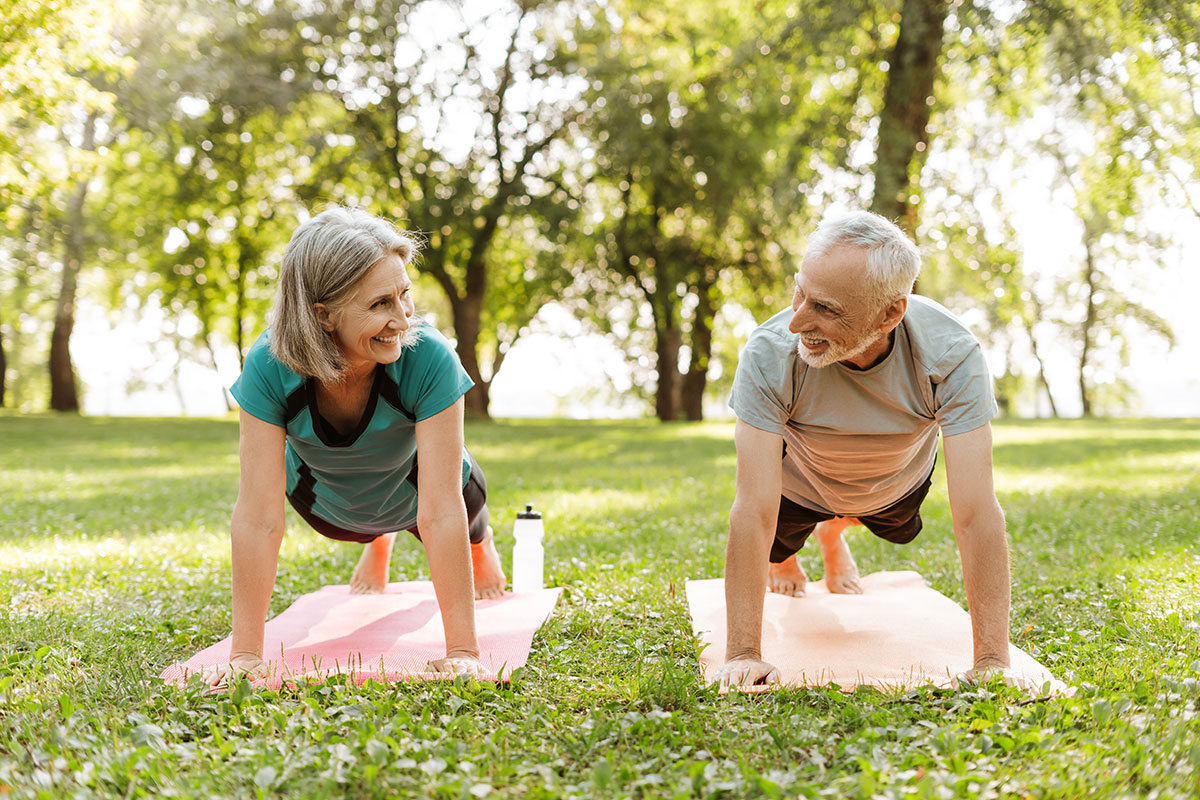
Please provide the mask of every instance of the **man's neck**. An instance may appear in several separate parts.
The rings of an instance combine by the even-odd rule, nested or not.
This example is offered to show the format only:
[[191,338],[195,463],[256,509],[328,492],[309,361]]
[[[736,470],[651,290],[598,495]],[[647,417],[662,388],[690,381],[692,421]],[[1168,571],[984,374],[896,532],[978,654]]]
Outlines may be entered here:
[[886,336],[882,337],[860,354],[850,359],[843,360],[839,363],[856,370],[864,371],[872,368],[885,360],[891,351],[894,340],[895,333],[893,328]]

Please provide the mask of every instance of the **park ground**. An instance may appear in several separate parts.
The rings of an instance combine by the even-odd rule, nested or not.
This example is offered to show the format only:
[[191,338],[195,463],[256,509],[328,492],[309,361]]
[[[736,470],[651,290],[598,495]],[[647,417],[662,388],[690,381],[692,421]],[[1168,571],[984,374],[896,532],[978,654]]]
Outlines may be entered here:
[[[953,691],[797,690],[721,696],[702,685],[682,589],[687,578],[720,577],[735,471],[730,423],[662,425],[645,422],[494,422],[468,425],[467,442],[487,471],[498,544],[507,558],[514,512],[529,501],[546,513],[548,582],[566,588],[556,611],[535,639],[529,665],[507,686],[471,682],[321,685],[253,692],[246,683],[220,695],[164,687],[156,678],[162,668],[227,635],[230,623],[227,524],[237,485],[236,421],[0,416],[0,794],[16,797],[262,797],[329,798],[785,797],[1200,797],[1200,420],[1007,421],[996,424],[997,490],[1007,514],[1013,557],[1013,640],[1078,690],[1074,697],[1032,701],[999,684]],[[965,603],[941,472],[925,508],[926,527],[914,545],[896,548],[853,528],[849,539],[862,570],[915,569],[958,603]],[[359,548],[328,541],[306,529],[290,511],[272,612],[321,585],[346,582]],[[414,540],[398,541],[391,579],[425,578],[424,554]],[[813,578],[821,573],[814,547],[805,561]]]

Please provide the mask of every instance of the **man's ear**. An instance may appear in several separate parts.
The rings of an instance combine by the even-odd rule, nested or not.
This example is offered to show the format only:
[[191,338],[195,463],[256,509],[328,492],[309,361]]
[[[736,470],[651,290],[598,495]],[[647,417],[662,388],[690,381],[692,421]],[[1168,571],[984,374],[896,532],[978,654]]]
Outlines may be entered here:
[[319,325],[327,332],[332,332],[336,327],[329,309],[324,303],[314,303],[313,308],[316,314]]
[[895,299],[884,308],[880,326],[883,333],[890,333],[902,320],[906,312],[907,306],[907,296],[903,296]]

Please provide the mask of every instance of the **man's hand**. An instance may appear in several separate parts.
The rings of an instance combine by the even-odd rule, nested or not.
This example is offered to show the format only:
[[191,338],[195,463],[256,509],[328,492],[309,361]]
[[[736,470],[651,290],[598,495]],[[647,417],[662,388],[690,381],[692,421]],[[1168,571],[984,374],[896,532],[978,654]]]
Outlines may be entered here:
[[[1037,678],[1023,673],[1009,666],[997,665],[973,667],[958,675],[957,679],[960,683],[972,685],[987,682],[996,676],[1000,676],[1005,683],[1015,687],[1035,697],[1040,695],[1046,682],[1043,678]],[[1060,681],[1050,678],[1048,690],[1048,695],[1064,695],[1068,693],[1068,687]]]
[[466,654],[448,654],[445,658],[433,660],[428,663],[427,668],[432,672],[451,676],[466,675],[477,677],[483,675],[486,671],[477,657]]
[[727,661],[715,673],[714,680],[722,686],[727,686],[739,688],[747,688],[757,685],[777,683],[781,680],[777,669],[771,664],[761,660],[752,658],[739,658]]
[[213,689],[224,689],[237,679],[244,676],[251,681],[267,677],[269,671],[267,663],[256,654],[239,654],[231,657],[229,663],[213,665],[204,668],[201,672],[203,682]]

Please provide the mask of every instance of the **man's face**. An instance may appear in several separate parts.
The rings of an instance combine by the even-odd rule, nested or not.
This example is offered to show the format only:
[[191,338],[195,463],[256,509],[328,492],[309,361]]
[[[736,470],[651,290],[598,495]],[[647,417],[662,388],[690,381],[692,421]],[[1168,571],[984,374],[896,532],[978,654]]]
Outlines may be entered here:
[[877,325],[881,312],[873,307],[864,291],[866,252],[859,248],[839,246],[817,257],[804,259],[796,276],[792,307],[794,312],[788,330],[801,336],[796,352],[811,367],[825,367],[841,361],[847,361],[859,367],[869,366],[886,346],[884,331]]

